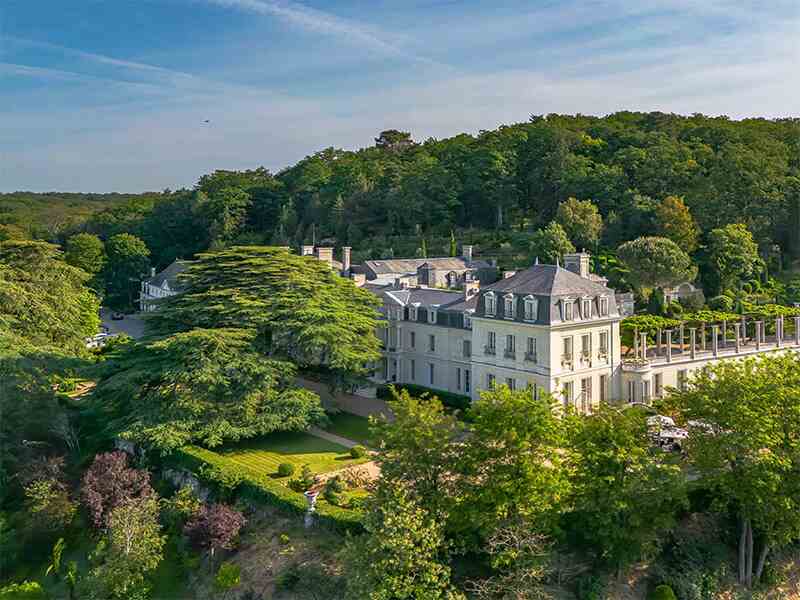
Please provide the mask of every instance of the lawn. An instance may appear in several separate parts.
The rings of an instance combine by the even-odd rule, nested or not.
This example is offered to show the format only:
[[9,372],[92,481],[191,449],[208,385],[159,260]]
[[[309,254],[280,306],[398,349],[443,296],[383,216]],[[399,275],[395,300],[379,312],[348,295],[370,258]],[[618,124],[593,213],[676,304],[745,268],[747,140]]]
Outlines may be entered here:
[[220,456],[256,476],[276,475],[279,463],[292,463],[299,472],[303,465],[308,464],[313,473],[329,472],[367,461],[367,458],[352,459],[347,448],[309,434],[298,432],[280,432],[226,447],[216,451]]
[[335,415],[329,416],[331,423],[326,429],[329,432],[360,443],[369,446],[374,446],[369,427],[369,422],[367,418],[343,412],[341,412]]

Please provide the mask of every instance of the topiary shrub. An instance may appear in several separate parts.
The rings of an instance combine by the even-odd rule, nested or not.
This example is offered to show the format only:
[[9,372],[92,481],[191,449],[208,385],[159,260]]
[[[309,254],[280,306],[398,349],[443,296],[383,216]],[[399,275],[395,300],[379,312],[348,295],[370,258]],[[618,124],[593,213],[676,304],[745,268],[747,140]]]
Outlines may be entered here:
[[367,454],[367,449],[361,445],[357,445],[350,448],[350,456],[354,459],[359,459],[365,457]]
[[277,472],[279,477],[287,477],[293,475],[295,471],[295,466],[290,463],[280,463],[278,467]]
[[649,596],[649,600],[677,600],[677,598],[671,587],[667,585],[662,584],[662,585],[657,586]]
[[342,503],[342,493],[344,490],[344,484],[339,476],[334,476],[326,481],[323,496],[328,503],[338,506]]

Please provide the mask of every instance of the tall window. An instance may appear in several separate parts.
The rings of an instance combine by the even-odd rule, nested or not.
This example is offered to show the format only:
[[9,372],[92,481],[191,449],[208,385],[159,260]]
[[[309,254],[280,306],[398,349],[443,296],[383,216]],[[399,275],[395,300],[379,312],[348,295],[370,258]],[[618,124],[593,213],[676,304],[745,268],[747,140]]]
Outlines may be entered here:
[[511,320],[514,316],[514,307],[515,303],[513,294],[509,294],[504,297],[504,317]]
[[509,390],[514,391],[515,389],[515,379],[513,378],[506,378],[506,384],[509,389]]
[[600,392],[600,402],[606,402],[607,400],[608,379],[608,375],[601,375],[599,380]]
[[437,310],[434,308],[429,308],[428,311],[428,322],[431,324],[436,324],[437,320]]
[[496,350],[496,336],[495,332],[490,331],[487,335],[487,339],[486,352],[488,354],[495,354]]
[[592,382],[591,378],[585,378],[581,379],[581,407],[582,412],[587,413],[590,411],[592,399]]
[[470,391],[471,379],[471,373],[468,369],[464,369],[464,391],[467,393],[471,392]]
[[601,355],[608,355],[608,332],[604,331],[599,333],[599,351]]
[[565,321],[569,321],[573,320],[573,316],[574,302],[570,300],[562,300],[563,312],[563,318]]
[[429,351],[431,352],[435,352],[435,335],[431,334],[429,336]]
[[563,360],[570,361],[572,360],[573,350],[573,339],[570,335],[569,337],[563,337]]
[[506,355],[513,355],[515,352],[515,336],[509,333],[506,337]]
[[628,401],[632,403],[633,402],[635,402],[635,398],[636,398],[635,394],[636,386],[634,381],[629,381],[628,384]]
[[471,355],[471,341],[469,340],[463,340],[462,344],[463,348],[463,357],[470,357]]
[[654,383],[653,387],[654,389],[654,396],[661,399],[663,392],[663,377],[661,373],[655,373],[654,376]]
[[410,306],[409,309],[409,319],[413,321],[417,321],[418,319],[418,311],[417,306]]
[[562,389],[562,397],[564,405],[569,405],[573,402],[574,394],[574,385],[572,381],[564,382]]
[[464,328],[469,329],[473,328],[472,327],[471,315],[469,312],[465,312],[463,317],[464,321]]
[[435,383],[435,366],[432,362],[429,365],[429,382],[432,387]]
[[535,321],[537,318],[538,307],[538,303],[536,299],[532,296],[527,296],[524,300],[524,320],[529,321]]
[[493,374],[489,373],[486,375],[487,385],[487,389],[493,389],[495,385],[495,377]]
[[528,337],[527,341],[526,360],[536,363],[537,361],[537,342],[536,338],[532,337]]
[[409,335],[410,348],[415,348],[415,332],[410,330]]
[[581,336],[581,357],[585,360],[589,360],[591,356],[591,334],[585,334]]
[[582,299],[582,319],[591,319],[591,299]]
[[600,307],[600,316],[608,316],[609,312],[609,299],[606,297],[601,297],[599,301]]
[[456,368],[456,388],[459,392],[461,389],[461,370],[460,368]]
[[489,292],[484,296],[485,308],[485,314],[493,317],[496,313],[496,299],[493,293]]
[[411,358],[410,363],[410,377],[413,382],[415,379],[415,360]]

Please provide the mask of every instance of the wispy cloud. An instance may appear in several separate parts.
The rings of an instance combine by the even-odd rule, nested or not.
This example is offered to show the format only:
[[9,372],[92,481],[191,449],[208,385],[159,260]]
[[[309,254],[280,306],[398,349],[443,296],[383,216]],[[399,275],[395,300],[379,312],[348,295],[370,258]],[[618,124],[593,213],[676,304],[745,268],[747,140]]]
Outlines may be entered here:
[[404,48],[397,36],[368,25],[294,2],[275,0],[205,0],[211,4],[277,18],[287,23],[308,31],[336,37],[344,41],[387,56],[406,59],[435,66],[447,66],[440,62]]

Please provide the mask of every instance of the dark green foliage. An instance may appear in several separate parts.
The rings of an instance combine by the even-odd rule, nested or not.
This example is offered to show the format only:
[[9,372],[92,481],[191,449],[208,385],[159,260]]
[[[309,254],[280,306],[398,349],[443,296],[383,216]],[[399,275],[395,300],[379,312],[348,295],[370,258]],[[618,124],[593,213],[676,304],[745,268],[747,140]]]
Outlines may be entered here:
[[182,277],[188,287],[187,292],[169,299],[151,319],[153,331],[164,334],[196,328],[237,328],[257,332],[256,348],[274,359],[290,361],[299,367],[321,367],[331,371],[339,385],[366,373],[365,363],[379,359],[379,342],[374,333],[378,325],[377,300],[375,296],[334,273],[327,265],[313,258],[294,255],[281,247],[232,247],[219,252],[204,254],[186,270]]
[[648,600],[677,600],[677,598],[671,587],[662,584],[656,587],[653,591],[648,597]]
[[338,506],[342,503],[342,494],[345,489],[345,487],[340,476],[333,476],[326,481],[323,492],[323,496],[330,504]]
[[281,463],[278,467],[277,472],[280,477],[287,477],[293,475],[295,471],[295,466],[291,463]]
[[107,298],[106,303],[110,306],[117,309],[130,309],[134,307],[135,292],[138,288],[140,278],[147,273],[150,265],[149,261],[150,251],[141,239],[129,233],[121,233],[111,237],[106,243],[107,260],[103,274],[106,285]]
[[367,455],[367,451],[365,447],[360,445],[357,445],[350,448],[350,456],[355,459],[361,458]]
[[199,442],[210,447],[279,430],[301,430],[325,416],[315,393],[294,386],[295,369],[290,362],[265,358],[253,350],[254,332],[240,329],[197,329],[149,342],[121,346],[112,358],[110,366],[93,393],[93,401],[108,417],[108,432],[149,446],[165,453],[188,443]]
[[386,400],[394,398],[392,387],[397,392],[406,391],[413,396],[423,398],[437,398],[444,405],[450,408],[465,410],[471,405],[471,397],[444,391],[427,388],[423,386],[411,384],[393,384],[378,387],[376,393],[378,398]]

